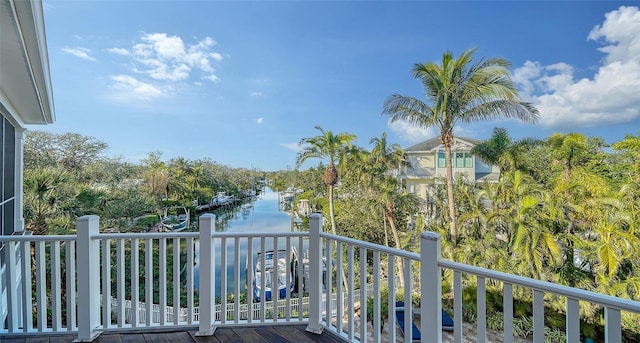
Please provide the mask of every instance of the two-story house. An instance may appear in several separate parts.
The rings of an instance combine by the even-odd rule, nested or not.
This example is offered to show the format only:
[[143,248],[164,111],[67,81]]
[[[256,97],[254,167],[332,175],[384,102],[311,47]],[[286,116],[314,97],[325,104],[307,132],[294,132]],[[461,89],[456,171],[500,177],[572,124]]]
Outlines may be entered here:
[[[429,193],[430,186],[440,182],[444,183],[446,178],[446,163],[444,146],[439,136],[406,148],[405,151],[409,164],[400,168],[399,177],[405,190],[410,193],[416,194],[422,198],[426,198]],[[452,147],[452,164],[454,178],[464,177],[467,181],[476,182],[494,182],[498,180],[499,174],[499,168],[485,163],[470,153],[471,149],[481,141],[463,137],[455,137]]]

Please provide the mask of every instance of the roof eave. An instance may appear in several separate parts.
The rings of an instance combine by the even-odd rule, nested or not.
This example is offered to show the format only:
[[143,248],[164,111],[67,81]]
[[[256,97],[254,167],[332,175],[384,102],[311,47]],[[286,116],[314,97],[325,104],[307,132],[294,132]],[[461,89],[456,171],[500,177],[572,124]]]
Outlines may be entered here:
[[3,82],[0,86],[0,99],[4,107],[18,124],[50,124],[55,122],[55,114],[44,23],[43,9],[41,1],[24,1],[8,0],[2,4],[2,17],[10,20],[2,20],[2,49],[3,67],[2,76],[7,78],[10,82]]

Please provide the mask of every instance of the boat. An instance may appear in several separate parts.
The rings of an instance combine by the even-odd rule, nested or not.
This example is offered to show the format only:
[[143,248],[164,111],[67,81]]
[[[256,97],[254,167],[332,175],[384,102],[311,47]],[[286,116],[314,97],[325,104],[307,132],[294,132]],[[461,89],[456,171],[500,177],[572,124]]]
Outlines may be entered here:
[[295,186],[290,186],[284,191],[279,192],[280,198],[280,202],[285,203],[291,203],[296,196],[303,193],[304,191],[303,189],[299,189],[294,187]]
[[[278,299],[285,299],[288,288],[290,294],[297,291],[297,273],[298,257],[296,249],[293,246],[289,254],[289,265],[287,262],[287,250],[278,250],[275,254],[273,250],[264,252],[264,264],[263,266],[262,253],[257,253],[255,261],[253,284],[253,299],[258,302],[262,300],[263,292],[265,301],[270,301],[272,298],[274,282],[274,277],[278,279],[276,281],[278,292]],[[264,290],[261,289],[264,276]],[[289,277],[287,280],[287,273]]]
[[188,208],[184,206],[172,206],[164,209],[164,214],[161,219],[161,226],[164,231],[171,231],[176,232],[184,230],[189,227],[190,214]]
[[215,207],[216,206],[221,206],[229,204],[233,200],[232,196],[226,195],[226,192],[222,191],[218,192],[216,196],[212,197],[211,201],[211,205]]

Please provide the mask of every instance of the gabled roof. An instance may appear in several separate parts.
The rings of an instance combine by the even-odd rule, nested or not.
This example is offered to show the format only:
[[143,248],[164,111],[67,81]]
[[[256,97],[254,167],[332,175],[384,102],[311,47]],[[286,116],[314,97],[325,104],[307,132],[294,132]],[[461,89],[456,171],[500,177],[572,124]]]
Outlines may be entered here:
[[[444,149],[440,136],[435,137],[430,139],[412,146],[405,149],[404,148],[405,152],[422,152],[429,151],[440,150]],[[481,140],[463,137],[454,137],[454,147],[458,142],[458,144],[475,146],[481,142]]]

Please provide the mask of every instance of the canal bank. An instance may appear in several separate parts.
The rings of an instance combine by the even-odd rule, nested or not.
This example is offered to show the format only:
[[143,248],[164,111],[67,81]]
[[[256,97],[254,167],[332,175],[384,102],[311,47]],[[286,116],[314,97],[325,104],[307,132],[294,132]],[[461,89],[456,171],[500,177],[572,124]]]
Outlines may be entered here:
[[[291,232],[291,221],[290,213],[281,211],[280,210],[278,193],[269,188],[265,188],[255,199],[242,205],[239,210],[214,213],[218,217],[224,217],[223,220],[216,220],[216,232],[222,232],[250,234],[255,233],[261,234]],[[239,241],[239,255],[237,261],[234,253],[236,241],[232,240],[225,241],[226,259],[224,268],[222,268],[222,254],[221,241],[216,239],[215,248],[216,276],[215,294],[221,294],[221,271],[225,270],[228,275],[232,275],[240,265],[240,292],[246,292],[246,270],[248,249],[246,240]],[[195,242],[196,263],[194,269],[194,285],[199,284],[200,267],[198,262],[199,258],[199,242]],[[258,252],[261,247],[261,239],[254,239],[252,243],[252,252]],[[230,293],[237,287],[233,278],[229,278],[226,289]],[[273,239],[265,239],[266,249],[273,249]],[[278,242],[278,249],[285,247],[285,242],[281,238]],[[256,257],[252,256],[250,262]]]

